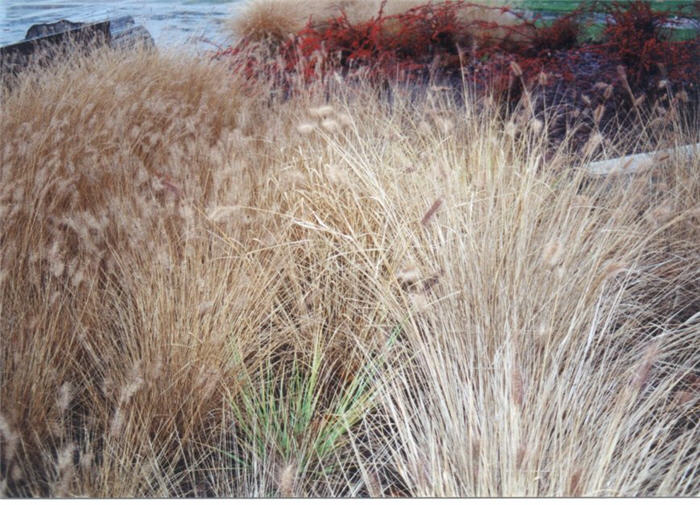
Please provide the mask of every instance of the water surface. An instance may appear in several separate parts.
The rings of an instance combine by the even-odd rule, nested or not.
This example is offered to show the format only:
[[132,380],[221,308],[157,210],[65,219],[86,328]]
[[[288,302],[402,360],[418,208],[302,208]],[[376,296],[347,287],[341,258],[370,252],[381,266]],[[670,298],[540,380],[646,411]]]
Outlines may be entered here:
[[236,5],[240,6],[242,0],[118,0],[91,2],[80,0],[0,0],[0,46],[16,42],[24,38],[27,30],[32,24],[51,22],[66,19],[75,22],[98,21],[120,16],[129,15],[133,16],[137,24],[145,26],[153,36],[158,46],[185,44],[200,46],[209,45],[201,40],[205,38],[217,44],[225,43],[229,37],[223,25],[224,21],[233,15]]

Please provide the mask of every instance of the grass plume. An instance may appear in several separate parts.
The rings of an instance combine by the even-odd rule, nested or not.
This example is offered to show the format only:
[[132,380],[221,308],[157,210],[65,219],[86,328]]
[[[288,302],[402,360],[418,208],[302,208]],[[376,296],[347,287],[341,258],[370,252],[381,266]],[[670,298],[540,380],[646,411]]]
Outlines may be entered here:
[[[580,161],[562,146],[552,152],[543,127],[523,127],[533,118],[507,118],[466,91],[458,104],[451,96],[391,86],[391,99],[371,85],[346,88],[331,79],[292,96],[274,95],[274,82],[253,85],[218,62],[166,53],[102,51],[54,66],[49,74],[31,70],[0,94],[0,222],[0,480],[9,496],[161,497],[166,496],[543,496],[695,495],[700,492],[697,441],[700,258],[698,254],[700,183],[698,157],[670,156],[642,175],[589,178]],[[679,123],[657,142],[679,145],[698,142],[697,132]],[[621,134],[605,141],[605,149],[666,147]]]

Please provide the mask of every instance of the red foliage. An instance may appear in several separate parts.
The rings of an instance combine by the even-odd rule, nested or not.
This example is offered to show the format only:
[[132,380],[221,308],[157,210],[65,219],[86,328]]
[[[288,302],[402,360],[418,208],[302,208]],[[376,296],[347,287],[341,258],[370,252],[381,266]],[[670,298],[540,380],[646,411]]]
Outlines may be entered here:
[[657,65],[662,64],[669,70],[676,73],[675,78],[689,77],[685,68],[688,64],[697,65],[697,61],[693,62],[693,56],[687,52],[692,47],[685,43],[675,43],[668,41],[663,30],[664,26],[672,23],[669,11],[653,11],[649,3],[638,0],[633,2],[623,4],[615,1],[607,10],[612,21],[607,23],[603,31],[606,43],[602,48],[626,67],[631,84],[639,85],[653,77],[661,70]]
[[663,52],[666,48],[661,32],[661,28],[668,19],[667,13],[656,13],[652,11],[649,5],[637,0],[624,8],[619,4],[614,4],[608,9],[613,21],[607,24],[604,30],[604,35],[608,43],[607,50],[616,53],[621,63],[627,67],[628,76],[636,83],[644,76],[656,70],[656,63],[663,61]]
[[531,49],[537,56],[543,52],[548,53],[555,50],[566,50],[574,48],[577,44],[579,36],[581,32],[581,25],[579,19],[580,11],[576,11],[556,19],[550,26],[541,27],[536,31],[531,43]]
[[[352,24],[345,14],[324,22],[321,29],[310,24],[278,48],[281,62],[271,65],[269,61],[247,61],[241,65],[247,74],[253,75],[262,70],[268,73],[301,75],[305,81],[323,76],[332,71],[346,72],[361,67],[367,70],[370,77],[383,78],[417,79],[431,75],[459,75],[464,66],[477,59],[496,51],[512,49],[517,46],[513,38],[522,38],[533,29],[533,24],[525,21],[515,26],[501,26],[496,23],[475,19],[470,20],[459,18],[459,10],[472,8],[512,13],[508,8],[490,7],[458,0],[435,4],[427,3],[396,15],[385,15],[381,8],[376,17],[365,22]],[[249,42],[243,41],[239,46],[218,52],[215,57],[242,55]]]
[[[550,75],[549,84],[568,83],[576,89],[579,95],[591,94],[604,89],[601,83],[613,86],[606,100],[613,96],[622,101],[634,100],[633,95],[647,94],[648,98],[666,93],[666,87],[659,87],[659,82],[663,80],[677,88],[697,91],[697,85],[700,80],[700,65],[698,65],[699,39],[687,41],[669,41],[664,27],[672,25],[673,19],[668,11],[653,11],[648,3],[638,0],[633,2],[614,2],[606,7],[607,21],[603,31],[603,41],[596,43],[578,43],[577,38],[580,31],[580,17],[585,11],[575,12],[556,21],[549,27],[538,29],[530,44],[526,44],[510,53],[515,56],[522,71],[521,85],[530,85],[542,81],[538,77],[544,72]],[[513,94],[511,88],[511,96],[517,98],[517,93]],[[500,71],[508,71],[502,65]],[[620,67],[625,70],[621,75]]]
[[317,59],[320,54],[327,55],[322,67],[327,70],[368,67],[374,76],[405,76],[418,72],[422,72],[435,63],[436,56],[440,57],[439,67],[444,70],[459,68],[460,64],[458,47],[469,43],[468,33],[460,23],[457,16],[457,9],[465,2],[449,2],[444,4],[419,6],[401,14],[386,17],[381,9],[375,18],[363,23],[352,24],[345,15],[329,20],[321,30],[309,25],[296,36],[282,47],[281,53],[287,64],[287,71],[298,69],[301,61],[304,65],[303,73],[308,78],[318,74],[319,67]]
[[[304,83],[336,71],[347,75],[359,67],[365,70],[364,76],[381,80],[389,78],[420,82],[429,77],[461,80],[462,75],[482,89],[488,89],[517,100],[524,88],[535,84],[545,87],[559,86],[562,82],[576,89],[579,95],[592,92],[601,82],[616,86],[613,92],[628,95],[656,90],[660,79],[675,80],[688,89],[698,86],[700,67],[697,63],[698,41],[672,42],[665,39],[662,26],[671,20],[668,12],[653,12],[646,2],[614,3],[607,8],[608,22],[604,29],[604,40],[600,43],[579,44],[581,10],[555,20],[552,25],[535,29],[534,22],[523,19],[516,25],[500,26],[492,22],[460,19],[459,10],[466,8],[489,9],[459,0],[419,6],[397,15],[385,16],[381,8],[377,16],[365,22],[354,24],[344,14],[325,22],[321,29],[309,24],[300,32],[277,48],[278,52],[269,58],[247,57],[238,67],[251,78],[262,74],[276,76],[280,84],[288,88],[300,77]],[[218,52],[216,57],[242,55],[248,43],[244,41],[239,46]],[[618,66],[626,68],[626,82],[622,83]],[[490,8],[513,14],[507,8]]]

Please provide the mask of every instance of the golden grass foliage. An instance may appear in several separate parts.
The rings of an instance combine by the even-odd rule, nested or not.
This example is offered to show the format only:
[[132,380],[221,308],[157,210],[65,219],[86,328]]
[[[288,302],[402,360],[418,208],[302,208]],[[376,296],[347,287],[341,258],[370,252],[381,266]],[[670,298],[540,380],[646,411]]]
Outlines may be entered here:
[[[266,89],[251,88],[218,65],[179,55],[102,52],[26,76],[0,96],[0,491],[11,496],[283,496],[692,495],[700,492],[697,448],[700,251],[700,186],[698,158],[673,157],[640,176],[590,179],[565,152],[547,153],[544,133],[522,127],[517,136],[506,133],[490,107],[459,106],[431,91],[409,99],[396,88],[390,105],[369,88],[322,96],[311,90],[286,101],[270,100]],[[673,141],[686,143],[697,133],[678,131]]]

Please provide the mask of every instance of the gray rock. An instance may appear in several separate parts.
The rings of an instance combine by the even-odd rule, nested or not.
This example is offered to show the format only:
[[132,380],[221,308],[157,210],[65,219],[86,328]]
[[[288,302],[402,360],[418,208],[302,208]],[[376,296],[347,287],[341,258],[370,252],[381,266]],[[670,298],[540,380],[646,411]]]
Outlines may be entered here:
[[13,75],[25,68],[31,61],[48,62],[60,55],[70,54],[76,51],[83,52],[102,45],[107,45],[114,48],[129,49],[136,47],[154,48],[155,44],[151,35],[144,27],[137,25],[131,15],[95,23],[85,23],[62,20],[52,23],[35,24],[28,29],[25,40],[0,48],[0,76]]
[[0,77],[16,74],[32,62],[46,64],[58,57],[70,54],[76,51],[88,51],[92,48],[110,42],[111,36],[109,29],[109,21],[89,24],[77,23],[62,20],[56,23],[31,26],[27,33],[29,38],[8,46],[0,47]]
[[120,18],[110,19],[111,47],[121,49],[129,49],[140,46],[152,48],[156,46],[153,38],[146,28],[140,25],[136,25],[132,16],[125,16]]
[[33,39],[46,36],[77,29],[85,25],[87,23],[73,22],[64,19],[53,23],[45,23],[32,25],[28,30],[25,36],[25,40]]

